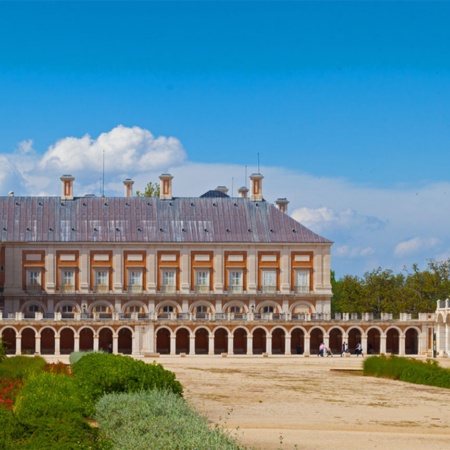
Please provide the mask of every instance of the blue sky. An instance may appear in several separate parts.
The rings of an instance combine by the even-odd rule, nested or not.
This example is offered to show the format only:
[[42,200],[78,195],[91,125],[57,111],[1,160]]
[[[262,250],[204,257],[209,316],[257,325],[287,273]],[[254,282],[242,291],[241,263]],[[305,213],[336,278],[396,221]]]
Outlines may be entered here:
[[79,193],[99,192],[101,173],[101,150],[106,152],[106,194],[122,195],[121,179],[134,178],[138,189],[165,170],[174,174],[174,195],[198,195],[220,184],[236,189],[245,183],[245,175],[256,170],[259,156],[266,200],[288,197],[290,215],[333,241],[332,266],[339,276],[349,273],[360,275],[379,266],[399,271],[417,261],[423,267],[428,259],[447,259],[450,255],[449,206],[450,82],[450,3],[393,1],[193,2],[83,2],[0,2],[0,195],[13,191],[18,195],[40,194],[59,195],[59,175],[73,173]]

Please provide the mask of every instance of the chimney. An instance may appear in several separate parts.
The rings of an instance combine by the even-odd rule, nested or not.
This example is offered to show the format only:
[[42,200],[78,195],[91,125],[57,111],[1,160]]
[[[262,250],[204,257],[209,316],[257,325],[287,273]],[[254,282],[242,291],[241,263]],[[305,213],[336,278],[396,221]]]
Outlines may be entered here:
[[160,199],[167,200],[171,200],[172,198],[172,182],[173,176],[169,174],[162,174],[159,176],[160,182]]
[[255,173],[251,175],[250,174],[251,185],[251,189],[250,200],[253,201],[261,201],[263,200],[262,189],[262,180],[264,177],[259,173]]
[[14,191],[10,191],[8,195],[10,196],[8,197],[14,197]]
[[74,196],[73,195],[73,185],[74,177],[70,175],[63,175],[60,179],[62,182],[62,192],[61,199],[64,200],[73,200]]
[[238,189],[239,197],[242,198],[247,198],[247,196],[249,189],[246,187],[244,186]]
[[287,213],[287,206],[289,202],[286,198],[278,198],[275,202],[275,203],[278,207],[279,210],[284,213]]
[[215,190],[220,192],[224,194],[227,194],[228,192],[228,188],[225,186],[218,186]]
[[125,194],[125,197],[132,197],[133,195],[133,186],[134,182],[132,179],[128,178],[123,181]]

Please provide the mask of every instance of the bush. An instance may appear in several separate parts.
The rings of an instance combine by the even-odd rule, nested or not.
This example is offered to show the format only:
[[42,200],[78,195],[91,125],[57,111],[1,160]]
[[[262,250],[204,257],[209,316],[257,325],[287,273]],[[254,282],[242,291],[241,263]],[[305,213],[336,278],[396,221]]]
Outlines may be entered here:
[[0,337],[0,364],[6,357],[7,349],[4,343]]
[[440,367],[435,360],[428,360],[425,362],[409,358],[401,358],[393,355],[389,357],[383,356],[373,356],[366,359],[363,365],[363,371],[364,375],[369,375],[379,377],[383,377],[419,384],[435,386],[439,387],[450,388],[450,370]]
[[167,391],[152,390],[151,391],[128,394],[111,394],[103,396],[96,405],[96,416],[101,430],[104,434],[113,444],[113,449],[122,450],[147,450],[194,449],[200,450],[215,449],[238,449],[243,448],[238,445],[236,438],[226,433],[218,427],[212,429],[208,426],[208,422],[189,407],[187,403],[182,397]]
[[71,365],[75,364],[77,362],[84,356],[88,354],[90,352],[82,351],[76,351],[78,352],[74,352],[70,353],[69,357],[69,361]]
[[72,372],[79,387],[85,401],[90,407],[93,413],[95,403],[102,395],[114,392],[134,392],[143,390],[158,389],[168,390],[178,395],[182,395],[182,386],[175,378],[175,374],[164,369],[161,365],[154,363],[150,365],[127,356],[102,353],[89,353],[72,366]]
[[45,359],[39,356],[30,357],[24,356],[13,356],[15,357],[6,358],[0,365],[0,377],[15,378],[21,378],[25,380],[30,376],[38,373],[44,371],[46,364]]

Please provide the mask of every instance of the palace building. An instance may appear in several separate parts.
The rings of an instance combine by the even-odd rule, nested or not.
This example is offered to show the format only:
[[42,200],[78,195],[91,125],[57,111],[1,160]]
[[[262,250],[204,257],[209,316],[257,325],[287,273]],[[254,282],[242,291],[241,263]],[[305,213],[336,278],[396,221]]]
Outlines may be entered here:
[[0,199],[0,332],[9,352],[15,354],[68,354],[75,350],[101,350],[138,356],[165,354],[265,354],[309,355],[317,353],[321,342],[338,354],[344,341],[352,349],[360,342],[366,353],[429,354],[433,346],[434,314],[422,314],[415,318],[403,313],[395,322],[388,313],[376,319],[368,313],[358,316],[353,314],[331,315],[330,252],[332,242],[308,229],[287,214],[288,199],[280,198],[273,205],[263,198],[263,176],[257,173],[250,176],[250,189],[240,188],[236,197],[229,195],[226,187],[220,186],[197,197],[178,197],[173,195],[173,177],[167,173],[160,176],[160,198],[133,197],[133,180],[124,180],[124,197],[75,196],[72,175],[62,175],[62,195],[58,197],[16,197],[13,193]]

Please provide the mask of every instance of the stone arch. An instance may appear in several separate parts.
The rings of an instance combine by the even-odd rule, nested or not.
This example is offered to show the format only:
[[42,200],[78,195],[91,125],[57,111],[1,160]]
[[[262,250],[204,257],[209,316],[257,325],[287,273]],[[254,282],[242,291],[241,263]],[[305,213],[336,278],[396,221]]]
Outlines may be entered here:
[[245,314],[249,312],[248,306],[242,301],[238,300],[231,300],[224,304],[222,309],[224,313],[231,313],[230,308],[235,307],[241,308],[240,309],[242,314]]
[[260,302],[256,307],[254,313],[263,313],[265,307],[272,307],[273,309],[273,313],[278,314],[276,313],[281,313],[281,309],[280,305],[276,302],[272,300],[267,300]]
[[1,337],[2,341],[6,349],[6,353],[9,354],[15,354],[16,352],[16,338],[18,334],[18,331],[13,327],[7,327],[9,326],[2,328]]
[[134,333],[133,329],[127,326],[122,326],[117,330],[118,346],[118,352],[124,354],[132,354],[133,348]]
[[98,350],[107,353],[112,353],[113,343],[113,337],[114,331],[111,327],[107,326],[102,326],[97,330],[98,338]]
[[209,344],[209,337],[210,333],[208,329],[205,327],[199,327],[194,330],[195,340],[195,354],[208,354]]
[[318,354],[319,350],[320,344],[324,342],[325,330],[321,327],[317,326],[312,328],[309,332],[310,338],[310,353],[313,354]]
[[31,299],[24,302],[21,307],[19,311],[25,314],[28,312],[28,308],[33,305],[37,305],[39,308],[39,312],[45,313],[47,312],[46,305],[42,302],[36,299]]
[[339,326],[334,326],[328,330],[329,342],[329,347],[332,353],[334,354],[338,354],[342,353],[342,345],[344,341],[344,338],[345,332],[343,328]]
[[221,326],[217,327],[213,330],[214,338],[214,354],[228,353],[228,338],[229,332],[227,328]]
[[101,299],[102,300],[96,300],[91,303],[88,307],[88,313],[92,313],[96,312],[96,308],[105,306],[108,309],[104,312],[112,314],[115,310],[113,305],[110,301]]
[[244,327],[241,326],[236,328],[233,331],[233,353],[236,354],[246,354],[247,352],[247,342],[248,330]]
[[284,327],[280,326],[276,326],[271,330],[272,344],[272,349],[271,353],[276,354],[286,354],[286,339],[287,331]]
[[291,339],[291,354],[295,354],[299,355],[304,353],[305,349],[305,339],[306,331],[304,328],[300,326],[295,326],[297,327],[293,327],[290,331]]
[[171,337],[172,333],[170,329],[168,327],[162,326],[163,327],[159,327],[156,331],[156,351],[161,354],[170,354]]
[[380,354],[381,348],[381,337],[383,333],[382,329],[378,327],[373,326],[366,329],[367,339],[367,347],[366,351],[367,355]]
[[[358,344],[362,344],[362,338],[364,334],[364,332],[361,327],[356,326],[352,326],[347,330],[348,348],[350,353],[354,353]],[[367,349],[363,349],[364,353]]]
[[175,350],[176,354],[184,353],[188,354],[190,349],[190,337],[191,333],[189,329],[187,327],[181,326],[182,327],[178,327],[175,331],[175,336],[176,346]]
[[211,313],[215,313],[215,308],[213,304],[209,301],[205,300],[197,300],[192,303],[189,309],[189,312],[195,314],[196,312],[196,308],[200,306],[203,306],[207,308],[207,312]]
[[399,354],[399,345],[401,333],[400,329],[396,327],[390,327],[385,331],[386,337],[386,352],[388,353],[395,354]]
[[79,347],[80,351],[93,351],[94,347],[94,330],[90,327],[86,326],[79,329]]
[[69,354],[75,350],[75,331],[72,327],[66,326],[68,327],[64,327],[59,330],[60,342],[60,353],[63,354]]
[[311,302],[304,300],[299,300],[295,302],[290,306],[289,311],[292,314],[298,314],[315,313],[316,311],[315,307]]
[[419,352],[419,341],[420,331],[418,328],[414,327],[410,327],[405,330],[405,354],[408,355],[417,355]]
[[54,312],[58,312],[63,313],[63,308],[67,306],[72,307],[74,313],[80,313],[81,309],[78,303],[72,300],[62,300],[56,304],[54,308]]
[[252,338],[253,336],[252,343],[253,343],[252,354],[261,354],[267,352],[267,338],[268,332],[266,328],[261,326],[258,326],[252,330]]
[[55,342],[56,330],[52,327],[44,327],[39,332],[41,344],[41,354],[46,355],[55,355]]
[[37,331],[34,327],[28,326],[23,328],[20,332],[21,340],[21,354],[34,354],[36,347],[36,339]]
[[[134,307],[138,307],[139,309],[138,313],[148,314],[148,309],[147,305],[143,302],[138,300],[130,300],[125,303],[122,308],[121,311],[122,314],[127,317],[128,317],[129,314],[131,317],[131,312],[129,309]],[[135,312],[137,311],[132,311]]]
[[155,309],[155,313],[157,314],[158,318],[167,318],[169,313],[164,312],[164,308],[167,307],[172,307],[173,313],[178,314],[181,310],[180,304],[173,300],[166,300],[161,302],[157,305]]

